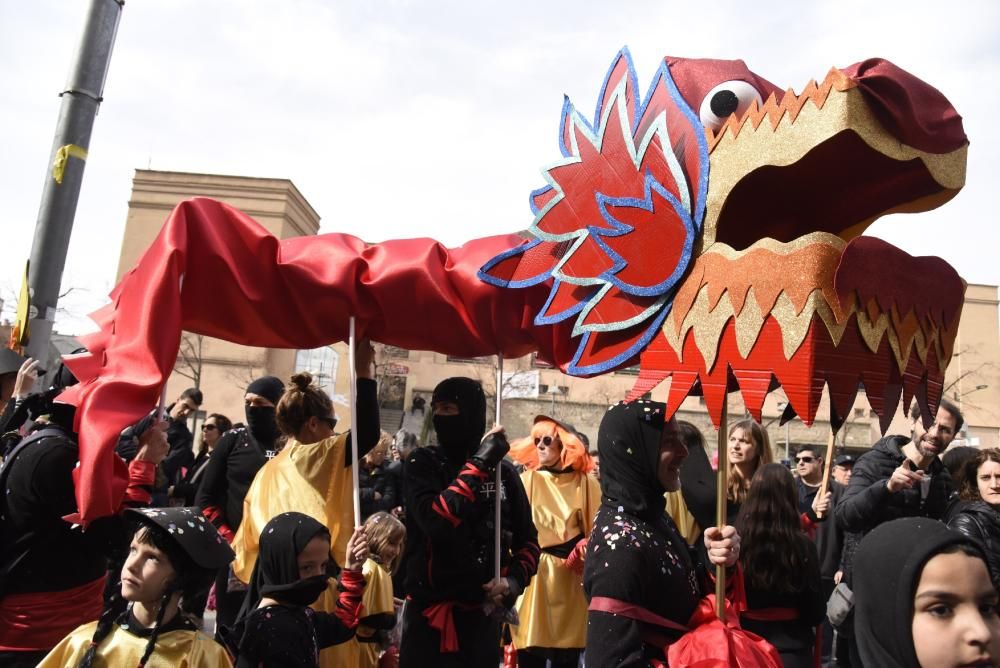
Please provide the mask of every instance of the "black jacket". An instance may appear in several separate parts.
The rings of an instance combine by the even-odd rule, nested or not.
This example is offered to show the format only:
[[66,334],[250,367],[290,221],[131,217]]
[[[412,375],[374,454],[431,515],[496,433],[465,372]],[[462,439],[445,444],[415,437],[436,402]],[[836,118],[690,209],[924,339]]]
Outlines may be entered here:
[[[76,435],[60,427],[50,427],[37,433],[38,440],[26,444],[10,463],[6,476],[6,493],[0,502],[0,577],[6,593],[65,591],[93,581],[106,573],[108,557],[128,543],[129,530],[120,514],[96,519],[84,530],[64,520],[64,516],[78,512],[72,475],[80,457]],[[149,487],[144,490],[147,502]]]
[[[495,473],[482,471],[469,460],[458,471],[437,446],[417,449],[407,461],[405,467],[406,484],[407,566],[406,591],[419,606],[445,601],[480,603],[484,596],[482,586],[493,579],[495,532],[494,513]],[[536,572],[540,550],[530,505],[518,474],[510,462],[502,461],[502,538],[501,561],[516,586],[522,591]]]
[[895,469],[902,465],[905,456],[900,449],[911,440],[906,436],[892,435],[883,438],[857,460],[849,484],[834,511],[837,523],[844,532],[852,535],[845,536],[845,546],[841,566],[850,585],[853,553],[863,536],[880,524],[903,517],[928,517],[934,519],[943,518],[956,491],[949,473],[938,458],[934,458],[926,472],[930,477],[929,485],[921,485],[895,493],[888,492],[887,483]]
[[[385,461],[378,466],[370,469],[363,465],[358,468],[360,493],[362,522],[377,511],[389,511],[400,503],[396,476],[392,475],[389,471]],[[374,497],[375,492],[379,493],[380,497],[377,501]]]
[[831,494],[831,506],[827,514],[822,518],[818,518],[812,508],[812,504],[820,487],[811,487],[799,479],[797,483],[799,494],[799,511],[807,516],[815,526],[815,544],[819,560],[819,569],[823,579],[832,580],[839,569],[844,539],[843,529],[839,527],[834,517],[836,507],[842,499],[845,487],[831,479],[829,483],[829,490]]
[[976,501],[963,504],[949,522],[950,527],[975,540],[981,545],[985,553],[991,576],[995,583],[1000,583],[1000,512],[988,504],[982,501]]

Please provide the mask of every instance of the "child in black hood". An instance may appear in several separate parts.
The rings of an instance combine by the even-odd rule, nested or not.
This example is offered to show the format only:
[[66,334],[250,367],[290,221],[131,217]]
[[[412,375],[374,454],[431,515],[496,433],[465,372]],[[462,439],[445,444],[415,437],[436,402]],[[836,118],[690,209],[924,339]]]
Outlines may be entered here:
[[996,666],[1000,658],[1000,619],[997,609],[1000,598],[991,580],[982,552],[970,539],[937,521],[925,518],[905,518],[882,524],[863,539],[855,556],[855,633],[863,665],[881,668],[942,668],[954,666]]
[[258,668],[278,667],[289,668],[319,666],[319,649],[348,641],[353,637],[357,626],[365,583],[361,568],[368,554],[367,541],[362,528],[357,528],[349,541],[344,569],[340,577],[341,591],[335,613],[317,612],[308,607],[327,589],[330,554],[330,534],[320,522],[303,513],[289,512],[278,515],[265,525],[260,538],[260,549],[251,580],[236,626],[226,637],[238,657],[237,667]]

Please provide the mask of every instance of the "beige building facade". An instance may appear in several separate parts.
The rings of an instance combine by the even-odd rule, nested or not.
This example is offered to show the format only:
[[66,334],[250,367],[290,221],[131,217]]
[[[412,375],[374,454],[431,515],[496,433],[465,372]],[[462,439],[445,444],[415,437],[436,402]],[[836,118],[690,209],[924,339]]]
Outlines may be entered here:
[[[195,196],[211,197],[240,208],[281,239],[318,233],[320,217],[289,180],[136,170],[118,273],[119,277],[131,268],[158,232],[175,204]],[[250,379],[270,373],[285,380],[297,370],[309,370],[333,398],[340,420],[337,428],[349,428],[349,382],[348,351],[343,343],[311,351],[251,348],[214,339],[185,334],[175,370],[168,384],[168,399],[174,399],[184,388],[197,384],[205,393],[204,411],[224,413],[235,422],[243,421],[242,395]],[[964,410],[967,425],[957,442],[983,447],[1000,446],[1000,321],[997,286],[969,284],[955,351],[946,379],[945,395]],[[574,425],[596,445],[597,428],[608,405],[624,397],[636,379],[634,372],[620,371],[589,379],[571,378],[528,357],[504,362],[501,420],[513,437],[526,435],[535,415],[546,414]],[[462,375],[480,379],[492,402],[496,395],[497,379],[494,359],[458,359],[437,353],[378,346],[377,368],[384,429],[395,430],[401,425],[419,433],[425,426],[423,413],[412,409],[415,396],[428,400],[435,384],[448,376]],[[798,420],[779,426],[784,397],[779,389],[767,398],[763,416],[778,460],[800,444],[825,445],[829,437],[828,406],[825,397],[811,429]],[[878,420],[861,393],[837,439],[837,448],[859,453],[880,438]],[[717,436],[699,397],[689,397],[678,410],[678,416],[701,427],[711,450]],[[900,409],[889,431],[907,434],[909,426]],[[741,403],[734,394],[729,409],[731,422],[746,414]],[[664,400],[669,387],[669,380],[653,391],[653,398]]]

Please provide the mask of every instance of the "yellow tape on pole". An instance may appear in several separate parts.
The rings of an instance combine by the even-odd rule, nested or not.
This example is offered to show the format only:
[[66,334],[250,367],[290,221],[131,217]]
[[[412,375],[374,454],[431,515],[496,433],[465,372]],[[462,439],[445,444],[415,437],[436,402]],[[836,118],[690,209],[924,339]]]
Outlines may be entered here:
[[74,144],[68,144],[59,148],[56,152],[52,170],[53,178],[57,184],[62,184],[64,174],[66,166],[70,157],[74,157],[84,161],[88,158],[88,151],[82,147]]

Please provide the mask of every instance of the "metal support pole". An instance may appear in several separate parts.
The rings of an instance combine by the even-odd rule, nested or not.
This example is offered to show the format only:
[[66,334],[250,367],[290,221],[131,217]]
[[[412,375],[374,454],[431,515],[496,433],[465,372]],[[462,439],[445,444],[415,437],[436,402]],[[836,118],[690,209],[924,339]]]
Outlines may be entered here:
[[357,385],[356,354],[355,319],[352,315],[349,320],[350,409],[351,417],[351,435],[352,473],[354,516],[354,527],[361,527],[360,489],[359,474],[360,463],[359,458],[359,442],[357,404]]
[[[502,461],[496,466],[495,493],[495,532],[494,579],[499,581],[501,574],[501,527],[502,517],[501,513]],[[503,355],[498,353],[497,358],[495,411],[495,426],[501,425],[502,372],[503,368]]]
[[31,337],[26,351],[27,355],[41,361],[43,366],[48,366],[49,344],[53,327],[62,277],[94,122],[101,101],[124,0],[91,0],[84,29],[66,89],[61,93],[62,101],[38,214],[30,258],[28,282],[32,297],[32,304],[37,310],[30,318]]

